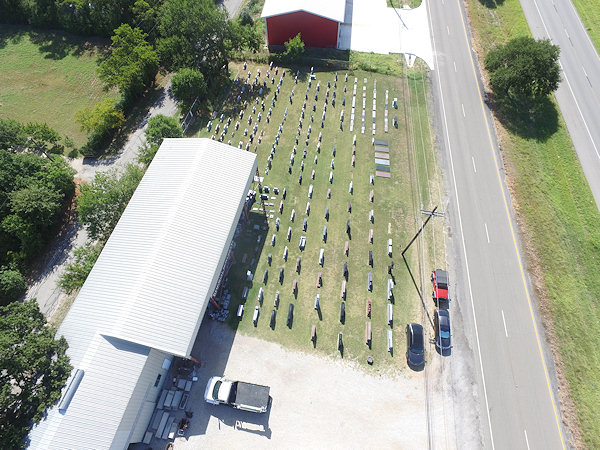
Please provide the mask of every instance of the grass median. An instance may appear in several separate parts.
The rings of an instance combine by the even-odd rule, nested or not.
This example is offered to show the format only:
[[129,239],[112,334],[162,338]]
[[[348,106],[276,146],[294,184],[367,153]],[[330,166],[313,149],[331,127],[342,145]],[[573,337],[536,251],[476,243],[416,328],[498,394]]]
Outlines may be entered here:
[[[308,68],[303,68],[297,85],[294,81],[295,69],[288,69],[268,124],[266,118],[277,83],[268,83],[262,120],[258,124],[258,135],[265,130],[260,143],[255,139],[250,149],[257,153],[263,184],[271,188],[263,205],[257,202],[250,214],[250,223],[238,238],[234,253],[236,262],[229,275],[231,299],[228,323],[238,330],[294,348],[339,356],[336,337],[343,332],[343,357],[366,365],[366,356],[374,356],[376,370],[403,367],[405,346],[404,327],[410,321],[425,323],[419,294],[400,253],[413,236],[422,220],[420,208],[440,201],[440,175],[432,149],[427,103],[426,70],[411,68],[406,76],[398,63],[396,76],[351,70],[345,82],[346,71],[339,71],[335,89],[335,71],[316,71],[312,80],[298,145],[295,140],[309,78]],[[431,306],[428,272],[445,261],[441,221],[435,221],[407,255],[408,266]],[[254,100],[250,98],[238,131],[234,131],[237,116],[233,118],[223,142],[246,143],[245,128],[250,132],[262,108]],[[375,155],[372,138],[388,141],[391,179],[376,177],[371,185],[370,175],[375,175]],[[219,112],[224,111],[225,117],[221,130],[232,113],[241,87],[235,83]],[[387,278],[394,279],[393,325],[387,323]],[[231,67],[235,75],[243,78],[261,68],[261,83],[268,67],[251,64],[245,71],[237,63]],[[285,116],[286,107],[288,111],[268,175],[265,170],[275,136]],[[244,287],[249,287],[244,316],[240,321],[236,314]],[[353,132],[349,129],[355,77],[357,89]],[[376,135],[372,134],[373,91],[376,82]],[[389,129],[384,133],[384,107],[386,90],[388,94]],[[366,322],[372,325],[372,348],[364,344]],[[323,129],[321,123],[328,82],[331,86]],[[394,350],[391,355],[387,348],[387,329],[392,329]],[[294,304],[294,319],[291,327],[286,326],[289,304]],[[345,300],[341,297],[345,262],[348,268]],[[361,134],[363,87],[365,94],[365,133]],[[254,307],[259,305],[260,315],[256,327],[251,323]],[[275,329],[268,327],[272,310],[278,310]],[[310,339],[312,324],[318,328],[315,349]],[[387,241],[393,239],[393,258],[387,255]],[[297,147],[291,175],[289,169],[293,146]],[[345,304],[345,322],[339,321],[342,300]],[[320,295],[320,312],[313,309],[316,294]],[[367,298],[372,302],[371,319],[366,316]],[[306,236],[306,248],[302,251],[299,247],[300,236]],[[321,248],[325,251],[323,266],[318,261]],[[295,270],[298,256],[302,258],[300,273]],[[372,292],[367,287],[369,272],[373,281]],[[279,306],[274,308],[275,292],[279,292]],[[344,110],[343,130],[340,129],[340,112]],[[322,277],[322,287],[316,287],[319,271]],[[309,125],[312,129],[307,146],[305,141]],[[211,136],[209,132],[203,127],[199,136]],[[252,281],[247,280],[248,269],[255,275]],[[293,88],[295,92],[292,105],[288,99]],[[369,266],[369,249],[373,255],[373,266]],[[386,268],[394,261],[391,277]],[[351,226],[350,235],[345,231],[348,219]],[[323,227],[327,225],[327,239],[323,239]],[[283,281],[278,280],[281,267],[284,271]],[[316,101],[315,96],[318,82],[321,87]],[[291,239],[287,239],[287,228],[291,226]],[[398,108],[393,107],[393,98],[398,98]],[[262,287],[262,306],[257,298]],[[254,122],[248,126],[247,119],[251,114]],[[321,136],[320,152],[317,148],[319,132]],[[353,136],[357,139],[353,159]],[[279,203],[283,200],[283,212],[279,214]],[[307,230],[303,231],[303,220],[307,218]],[[394,117],[398,117],[398,128],[394,128]],[[337,103],[331,104],[334,89]],[[282,256],[288,246],[287,262]],[[274,223],[278,217],[280,222],[278,231]],[[293,292],[294,279],[297,283],[297,293]],[[431,239],[441,240],[435,247]],[[373,229],[373,244],[368,238]],[[346,241],[350,251],[344,254]],[[310,214],[305,212],[310,201]],[[329,206],[329,219],[324,218]],[[203,126],[208,118],[199,120]],[[310,185],[314,193],[309,197]],[[302,172],[302,185],[298,180]]]
[[572,0],[582,21],[596,49],[600,54],[600,9],[597,0]]
[[[520,133],[510,132],[497,121],[504,163],[526,251],[529,272],[533,278],[537,299],[552,346],[559,371],[563,416],[573,433],[576,447],[600,448],[600,442],[600,351],[600,313],[598,306],[600,275],[598,271],[600,238],[600,215],[556,103],[553,99],[540,123],[556,123],[552,134],[544,127],[537,128],[534,124],[520,124]],[[482,57],[495,45],[518,36],[531,35],[518,0],[507,0],[490,10],[476,0],[467,0],[469,16],[477,51]]]

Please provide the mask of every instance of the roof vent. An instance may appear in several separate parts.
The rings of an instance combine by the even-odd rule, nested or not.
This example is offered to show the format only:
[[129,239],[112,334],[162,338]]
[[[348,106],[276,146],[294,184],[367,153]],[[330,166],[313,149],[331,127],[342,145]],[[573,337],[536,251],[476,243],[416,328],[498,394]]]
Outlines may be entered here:
[[58,405],[58,409],[62,412],[66,411],[84,375],[84,370],[78,368],[74,373],[71,379],[63,396]]

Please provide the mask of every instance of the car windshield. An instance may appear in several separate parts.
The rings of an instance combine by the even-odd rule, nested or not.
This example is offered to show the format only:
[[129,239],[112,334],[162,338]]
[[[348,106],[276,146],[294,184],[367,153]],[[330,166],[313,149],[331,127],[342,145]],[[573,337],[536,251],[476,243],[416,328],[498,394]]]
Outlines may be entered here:
[[218,394],[220,386],[223,383],[220,380],[216,382],[214,387],[213,389],[212,396],[214,400],[218,399]]

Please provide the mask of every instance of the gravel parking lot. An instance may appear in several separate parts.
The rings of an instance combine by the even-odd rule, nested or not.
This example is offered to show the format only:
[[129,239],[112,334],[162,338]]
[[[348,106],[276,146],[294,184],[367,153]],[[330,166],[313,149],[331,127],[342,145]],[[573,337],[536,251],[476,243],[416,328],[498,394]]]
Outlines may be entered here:
[[[205,321],[201,327],[195,353],[201,357],[202,365],[188,408],[194,411],[186,436],[175,439],[174,449],[220,448],[296,447],[339,448],[427,448],[429,439],[425,389],[426,375],[402,369],[395,374],[378,374],[377,360],[370,374],[348,362],[285,349],[279,345],[236,333],[220,323]],[[208,405],[203,400],[203,391],[209,376],[223,374],[229,378],[271,386],[272,405],[266,414],[256,414],[221,406]],[[454,443],[454,425],[447,422],[439,442]],[[404,367],[404,354],[400,350],[395,358],[399,367]]]

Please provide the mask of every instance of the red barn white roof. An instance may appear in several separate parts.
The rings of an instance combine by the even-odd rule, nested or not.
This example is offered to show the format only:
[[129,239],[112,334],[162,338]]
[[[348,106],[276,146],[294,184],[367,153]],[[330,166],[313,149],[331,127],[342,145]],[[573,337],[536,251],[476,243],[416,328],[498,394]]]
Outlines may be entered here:
[[346,2],[345,0],[266,0],[263,9],[261,17],[266,18],[284,14],[302,11],[329,19],[339,22],[344,22]]

